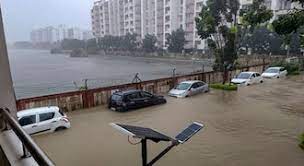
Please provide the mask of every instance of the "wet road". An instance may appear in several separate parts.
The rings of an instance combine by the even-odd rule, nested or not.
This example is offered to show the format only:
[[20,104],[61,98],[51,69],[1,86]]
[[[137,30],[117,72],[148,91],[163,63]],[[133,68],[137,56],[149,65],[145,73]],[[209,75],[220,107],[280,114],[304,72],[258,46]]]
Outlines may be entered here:
[[[198,95],[194,97],[183,99],[168,98],[167,104],[125,113],[118,113],[109,111],[102,107],[70,113],[72,125],[71,129],[55,133],[42,135],[33,137],[37,142],[58,165],[66,166],[70,165],[77,166],[88,165],[92,166],[109,165],[118,165],[133,166],[141,164],[140,145],[130,145],[126,137],[109,126],[109,122],[116,122],[151,127],[169,135],[174,136],[188,124],[194,121],[203,122],[206,126],[205,130],[197,134],[188,142],[175,148],[155,165],[196,166],[241,166],[254,166],[259,165],[264,166],[301,166],[304,162],[304,152],[297,145],[297,136],[304,131],[304,76],[296,76],[283,81],[275,80],[267,81],[263,84],[240,88],[238,92],[226,92],[213,90],[207,94]],[[148,147],[149,153],[149,159],[167,145],[150,143]]]

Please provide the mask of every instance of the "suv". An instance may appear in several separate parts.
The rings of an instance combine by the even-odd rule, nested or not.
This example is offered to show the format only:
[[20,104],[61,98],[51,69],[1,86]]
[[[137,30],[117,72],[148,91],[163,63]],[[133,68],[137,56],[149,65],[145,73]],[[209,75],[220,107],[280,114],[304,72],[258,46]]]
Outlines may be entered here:
[[17,116],[19,123],[28,134],[36,134],[44,132],[53,132],[61,129],[65,129],[70,128],[70,123],[66,115],[56,106],[51,106],[53,107],[43,107],[31,109],[24,110],[17,112]]
[[110,100],[109,98],[108,108],[112,109],[113,110],[122,112],[127,111],[131,109],[135,109],[149,106],[166,103],[166,99],[162,96],[153,95],[153,94],[144,91],[138,90],[130,90],[126,91],[116,92],[112,94]]

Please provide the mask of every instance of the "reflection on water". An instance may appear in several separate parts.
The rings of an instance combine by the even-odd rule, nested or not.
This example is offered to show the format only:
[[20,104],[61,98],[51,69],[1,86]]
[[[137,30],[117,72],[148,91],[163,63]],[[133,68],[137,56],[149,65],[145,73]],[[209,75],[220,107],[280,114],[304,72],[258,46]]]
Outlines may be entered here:
[[[135,146],[128,144],[127,137],[113,129],[107,124],[115,122],[151,127],[170,135],[174,136],[188,124],[193,121],[203,122],[206,126],[203,132],[200,132],[188,142],[175,148],[155,165],[196,166],[220,166],[224,165],[233,166],[252,166],[261,165],[270,166],[274,165],[279,166],[301,166],[304,162],[304,154],[297,145],[297,136],[304,131],[304,95],[303,76],[296,76],[283,81],[277,80],[268,80],[262,84],[241,88],[236,92],[211,91],[210,93],[183,99],[168,98],[168,104],[124,113],[111,112],[102,107],[70,113],[72,128],[68,130],[51,134],[42,135],[33,137],[37,142],[58,165],[70,165],[77,166],[88,165],[92,166],[109,165],[126,165],[131,166],[140,165],[140,145]],[[150,153],[149,157],[153,156],[167,145],[150,143],[148,148]]]

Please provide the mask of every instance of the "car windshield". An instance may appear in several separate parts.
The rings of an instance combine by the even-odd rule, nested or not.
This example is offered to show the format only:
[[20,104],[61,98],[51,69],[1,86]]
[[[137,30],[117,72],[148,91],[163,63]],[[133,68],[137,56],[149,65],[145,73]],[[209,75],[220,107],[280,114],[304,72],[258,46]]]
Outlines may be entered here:
[[180,90],[185,90],[190,89],[188,88],[192,85],[188,83],[180,83],[182,84],[178,84],[175,89]]
[[242,79],[249,79],[249,78],[251,74],[249,73],[241,73],[235,78]]
[[267,73],[278,73],[279,71],[279,69],[275,69],[272,68],[268,69],[264,72]]

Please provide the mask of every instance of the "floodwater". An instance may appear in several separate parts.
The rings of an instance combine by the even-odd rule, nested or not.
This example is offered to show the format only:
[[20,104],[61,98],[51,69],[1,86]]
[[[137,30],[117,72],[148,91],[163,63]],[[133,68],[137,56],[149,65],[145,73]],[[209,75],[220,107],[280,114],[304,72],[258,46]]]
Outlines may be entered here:
[[[304,152],[298,146],[298,135],[304,131],[304,76],[297,76],[283,80],[268,80],[264,83],[241,88],[236,92],[225,92],[211,89],[210,93],[198,95],[190,98],[180,99],[167,97],[168,104],[157,106],[124,113],[113,112],[101,107],[69,113],[72,125],[71,129],[49,134],[34,136],[35,140],[58,166],[81,166],[85,165],[96,166],[106,166],[115,165],[133,166],[141,164],[141,145],[129,145],[127,137],[109,126],[109,123],[113,122],[150,127],[169,135],[173,137],[187,125],[194,121],[204,123],[206,127],[186,143],[175,147],[155,165],[194,166],[275,166],[302,166],[304,162]],[[148,148],[150,159],[166,147],[166,143],[155,144],[150,142]]]
[[[17,98],[23,98],[27,97],[38,96],[55,93],[61,93],[65,91],[71,91],[84,84],[84,79],[88,79],[88,84],[89,88],[113,85],[114,84],[130,83],[134,77],[136,73],[139,73],[139,77],[143,80],[153,79],[171,76],[174,68],[176,68],[176,72],[180,74],[192,72],[196,70],[201,70],[203,65],[206,67],[205,70],[210,70],[210,61],[201,61],[183,60],[156,58],[129,57],[115,56],[100,56],[96,55],[85,58],[72,58],[64,54],[51,54],[46,50],[17,50],[11,49],[9,52],[9,57],[15,90]],[[72,82],[76,82],[76,85]]]

